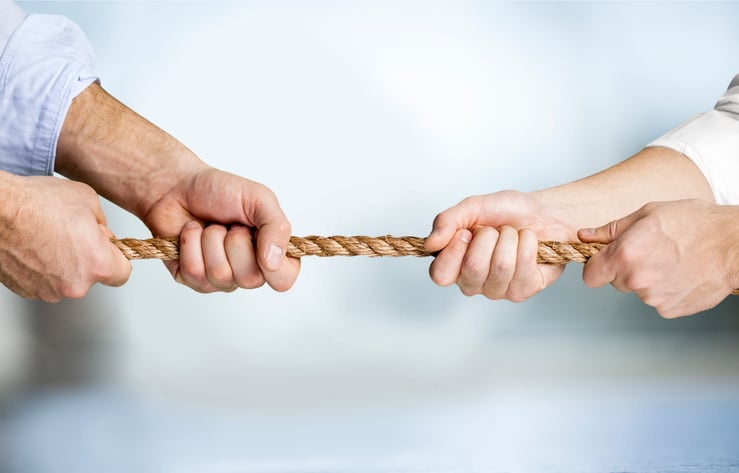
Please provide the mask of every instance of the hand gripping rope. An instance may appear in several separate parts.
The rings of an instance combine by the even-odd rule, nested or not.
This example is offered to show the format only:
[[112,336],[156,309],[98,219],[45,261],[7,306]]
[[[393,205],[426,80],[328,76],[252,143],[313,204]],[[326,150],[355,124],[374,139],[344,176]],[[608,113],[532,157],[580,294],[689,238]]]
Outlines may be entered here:
[[[328,237],[316,236],[298,237],[292,236],[286,251],[287,256],[299,258],[305,256],[368,256],[372,257],[383,256],[408,256],[425,257],[434,255],[424,249],[424,238],[406,236],[402,237],[384,236],[379,237],[357,236],[332,236]],[[179,238],[154,238],[143,240],[126,238],[112,241],[124,254],[129,259],[151,259],[174,260],[179,258]],[[563,264],[571,261],[584,263],[605,245],[596,243],[539,241],[537,263]]]
[[[358,236],[324,236],[291,237],[286,252],[287,256],[299,258],[305,256],[367,256],[371,257],[386,256],[396,257],[401,256],[414,256],[419,257],[436,256],[424,249],[424,238],[409,236],[397,237],[389,236],[378,237]],[[606,245],[598,243],[547,241],[538,241],[537,263],[556,264],[565,264],[571,262],[585,263]],[[174,260],[179,258],[179,238],[153,238],[144,240],[128,238],[111,240],[129,260],[148,259]],[[739,295],[739,289],[735,289],[732,294]]]

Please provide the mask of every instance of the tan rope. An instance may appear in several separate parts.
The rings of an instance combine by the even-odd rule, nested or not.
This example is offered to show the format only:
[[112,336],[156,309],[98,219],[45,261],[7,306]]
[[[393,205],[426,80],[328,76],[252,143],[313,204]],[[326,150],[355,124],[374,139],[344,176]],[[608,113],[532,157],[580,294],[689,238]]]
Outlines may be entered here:
[[[385,236],[379,237],[357,236],[334,236],[326,237],[318,236],[296,237],[290,238],[286,254],[291,257],[316,256],[326,257],[333,256],[390,256],[394,257],[403,256],[427,257],[435,255],[424,250],[424,238],[408,236],[402,237]],[[129,260],[148,259],[175,260],[179,258],[179,238],[153,238],[145,240],[126,238],[118,240],[111,240]],[[539,241],[537,263],[564,264],[571,262],[584,263],[606,245],[594,243],[547,241]],[[732,294],[739,295],[739,289],[735,289]]]
[[[385,236],[379,237],[357,236],[334,236],[326,237],[318,236],[294,237],[290,239],[286,254],[291,257],[316,256],[326,257],[331,256],[409,256],[424,257],[433,255],[424,249],[424,238],[408,236],[401,237]],[[179,258],[179,238],[154,238],[143,240],[126,238],[112,241],[124,254],[129,259],[151,259],[174,260]],[[585,262],[602,248],[604,244],[592,243],[545,241],[539,241],[537,263],[563,264],[569,262]]]

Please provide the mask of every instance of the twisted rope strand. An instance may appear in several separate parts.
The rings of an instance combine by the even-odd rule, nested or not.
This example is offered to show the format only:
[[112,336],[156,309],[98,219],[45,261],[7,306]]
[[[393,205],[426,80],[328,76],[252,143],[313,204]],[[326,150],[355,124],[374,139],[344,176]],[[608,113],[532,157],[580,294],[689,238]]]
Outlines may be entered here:
[[[434,255],[424,249],[424,238],[408,236],[397,237],[389,236],[378,237],[358,236],[324,236],[291,237],[286,253],[289,257],[318,256],[322,257],[337,256],[367,256],[371,257],[384,256],[408,256],[425,257]],[[179,258],[179,238],[154,238],[143,240],[126,238],[112,241],[124,254],[130,260],[147,259],[175,260]],[[572,261],[584,263],[605,245],[593,243],[547,241],[539,241],[537,263],[565,264]]]
[[[358,236],[335,236],[325,237],[321,236],[291,237],[286,252],[287,256],[299,258],[305,256],[367,256],[371,257],[384,256],[407,256],[426,257],[435,255],[424,250],[424,238],[408,236],[397,237],[389,236],[378,237]],[[152,238],[144,240],[128,238],[111,240],[129,260],[146,259],[175,260],[179,258],[179,238]],[[539,241],[537,263],[564,264],[571,262],[584,263],[606,245],[594,243],[548,241]],[[731,294],[739,296],[739,289],[735,289]]]

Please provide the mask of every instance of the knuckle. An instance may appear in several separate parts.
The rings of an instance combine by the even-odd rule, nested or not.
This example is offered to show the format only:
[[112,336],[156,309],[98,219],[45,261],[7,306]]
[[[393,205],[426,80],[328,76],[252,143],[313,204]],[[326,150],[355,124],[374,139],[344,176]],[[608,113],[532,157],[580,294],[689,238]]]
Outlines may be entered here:
[[74,281],[65,283],[60,287],[59,294],[64,298],[79,299],[84,297],[87,293],[91,285],[80,281]]
[[292,286],[292,282],[288,281],[284,281],[280,280],[281,281],[274,281],[269,283],[271,288],[277,292],[281,293],[285,292],[291,288]]
[[543,282],[539,283],[533,279],[526,279],[526,280],[515,282],[510,285],[505,295],[507,299],[513,302],[523,302],[533,296],[546,286]]
[[292,228],[291,224],[287,221],[283,220],[279,225],[278,227],[280,231],[288,235],[292,234]]
[[467,259],[463,264],[463,272],[467,278],[476,280],[481,279],[486,277],[489,271],[489,266],[485,263],[478,260],[472,259]]
[[614,259],[616,263],[625,268],[633,268],[634,263],[638,262],[641,258],[640,251],[636,245],[623,244],[618,246],[618,247],[614,254]]
[[501,300],[506,298],[505,293],[495,290],[485,290],[483,293],[486,298],[492,300]]
[[260,183],[255,183],[255,187],[252,191],[252,194],[256,197],[256,201],[267,202],[268,200],[270,204],[278,205],[278,200],[276,194],[268,187]]
[[235,271],[233,274],[233,280],[239,287],[246,288],[254,288],[259,287],[264,284],[265,280],[264,275],[258,267],[254,266],[241,271]]
[[455,282],[455,278],[451,275],[444,269],[432,263],[429,268],[429,273],[430,277],[434,283],[442,287],[446,287],[449,286]]
[[437,228],[442,227],[446,218],[446,211],[436,215],[432,223],[432,228]]
[[[109,255],[110,255],[109,251],[98,248],[97,250],[91,252],[85,271],[86,275],[91,281],[98,282],[110,279],[116,274],[116,267],[113,261],[110,260]],[[130,272],[130,263],[129,265],[129,274]]]
[[659,316],[665,319],[674,319],[680,317],[682,314],[679,312],[666,308],[659,306],[661,307],[655,307],[656,310]]
[[641,207],[641,212],[644,213],[650,213],[657,209],[659,205],[658,203],[654,202],[648,202]]
[[204,294],[210,294],[218,291],[217,290],[217,289],[208,284],[193,284],[185,283],[186,286],[199,293]]
[[647,305],[655,308],[659,312],[664,308],[661,304],[662,301],[653,294],[645,294],[637,292],[637,296],[641,299],[643,303]]
[[470,297],[479,294],[480,292],[474,289],[470,286],[469,286],[462,284],[458,284],[459,289],[462,294],[468,297]]
[[193,274],[189,272],[185,269],[181,268],[179,275],[179,279],[181,283],[199,292],[204,293],[210,293],[216,291],[204,275],[197,274]]
[[226,263],[222,263],[210,266],[206,266],[206,272],[205,276],[208,282],[214,286],[219,287],[225,287],[233,284],[234,277],[230,266]]
[[74,181],[74,184],[76,188],[76,191],[80,193],[83,198],[91,202],[94,200],[98,202],[98,196],[96,191],[90,186],[82,182]]
[[479,206],[482,196],[476,195],[472,195],[474,196],[469,196],[464,198],[458,205],[463,206],[470,206],[475,207]]
[[[50,303],[54,304],[60,302],[63,297],[56,292],[48,290],[44,290],[38,293],[38,299],[46,303]],[[31,296],[27,294],[23,293],[22,297],[26,298],[30,298]]]
[[[627,275],[623,278],[624,285],[627,289],[631,291],[636,292],[642,291],[649,288],[650,284],[646,279],[641,273],[635,272],[637,273],[631,273]],[[658,299],[658,296],[650,294],[644,297],[651,302],[653,302],[647,305],[655,306],[661,299]]]
[[254,289],[263,286],[265,282],[264,276],[261,273],[257,274],[242,276],[238,277],[236,281],[239,287],[247,289]]
[[528,295],[523,292],[515,290],[510,290],[506,292],[506,298],[511,301],[517,303],[523,302],[529,298],[529,295]]
[[491,273],[498,275],[507,275],[513,272],[515,266],[515,262],[512,258],[506,257],[499,257],[495,258],[492,264]]

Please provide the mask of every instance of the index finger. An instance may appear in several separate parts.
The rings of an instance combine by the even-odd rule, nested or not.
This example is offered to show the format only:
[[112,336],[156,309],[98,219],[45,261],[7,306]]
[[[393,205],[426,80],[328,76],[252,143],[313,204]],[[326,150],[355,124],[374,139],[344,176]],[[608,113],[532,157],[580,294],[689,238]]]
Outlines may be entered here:
[[458,229],[471,229],[477,224],[478,218],[482,204],[482,196],[474,196],[466,198],[456,205],[438,214],[434,220],[432,227],[432,231],[426,239],[424,245],[425,249],[430,252],[436,252],[448,246]]
[[618,243],[612,243],[591,257],[586,263],[583,268],[583,273],[582,277],[585,284],[591,288],[596,288],[612,282],[616,280],[618,274],[616,266],[614,262],[613,254]]

